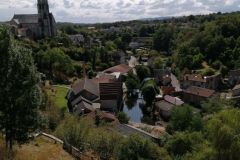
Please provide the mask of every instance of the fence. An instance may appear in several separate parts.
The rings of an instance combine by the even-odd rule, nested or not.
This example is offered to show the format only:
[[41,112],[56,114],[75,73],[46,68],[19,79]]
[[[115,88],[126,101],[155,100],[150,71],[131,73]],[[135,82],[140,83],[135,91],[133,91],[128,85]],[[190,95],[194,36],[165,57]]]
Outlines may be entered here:
[[81,159],[88,160],[96,160],[98,159],[93,156],[90,156],[83,153],[78,149],[74,147],[68,143],[64,141],[63,141],[56,137],[52,135],[45,133],[38,133],[40,134],[36,134],[35,137],[42,136],[46,137],[52,140],[56,143],[59,143],[63,145],[63,149],[70,154],[75,158],[81,160]]

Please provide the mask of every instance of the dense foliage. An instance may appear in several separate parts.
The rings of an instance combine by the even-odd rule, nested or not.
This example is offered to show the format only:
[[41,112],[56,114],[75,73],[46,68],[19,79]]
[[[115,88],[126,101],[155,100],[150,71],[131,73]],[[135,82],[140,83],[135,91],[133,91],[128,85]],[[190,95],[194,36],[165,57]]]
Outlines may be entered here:
[[38,126],[38,108],[41,102],[41,93],[39,85],[39,76],[35,67],[33,59],[31,55],[31,51],[25,48],[20,45],[10,36],[8,31],[4,28],[0,28],[0,93],[0,131],[5,135],[6,145],[11,151],[14,143],[14,142],[23,143],[29,140],[30,134],[36,130]]

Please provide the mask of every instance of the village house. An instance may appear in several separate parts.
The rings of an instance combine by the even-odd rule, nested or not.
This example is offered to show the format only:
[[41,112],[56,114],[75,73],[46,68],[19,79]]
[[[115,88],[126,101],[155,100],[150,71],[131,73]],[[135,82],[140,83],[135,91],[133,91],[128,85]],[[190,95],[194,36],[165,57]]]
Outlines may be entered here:
[[141,45],[137,42],[130,42],[129,45],[130,49],[138,49],[140,46]]
[[164,100],[163,100],[156,102],[155,103],[156,110],[159,114],[164,120],[169,120],[171,115],[171,111],[174,107],[183,105],[185,103],[182,100],[177,97],[174,97],[167,95],[165,97],[164,95]]
[[77,83],[72,86],[72,87],[68,92],[66,98],[68,101],[68,105],[69,111],[75,115],[80,115],[84,113],[85,114],[93,111],[98,108],[100,108],[100,97],[98,85],[95,81],[86,78],[82,80],[81,80]]
[[71,89],[69,89],[66,99],[68,100],[68,105],[69,111],[75,115],[80,115],[84,113],[85,114],[92,112],[98,109],[111,112],[115,112],[121,107],[122,103],[122,97],[123,93],[122,88],[122,83],[117,80],[115,76],[109,75],[102,75],[92,79],[88,79],[86,78],[80,81],[73,85]]
[[111,112],[117,112],[120,107],[121,109],[121,106],[123,102],[123,83],[116,78],[115,76],[111,75],[103,74],[105,75],[98,76],[92,80],[99,84],[100,99],[101,105],[101,110],[103,110]]
[[212,96],[216,92],[213,90],[208,89],[195,86],[190,86],[190,87],[184,90],[183,91],[183,97],[182,95],[184,102],[196,105],[200,105],[201,102],[206,100]]
[[84,43],[85,39],[83,35],[81,34],[78,34],[74,35],[68,35],[71,40],[75,45],[79,45],[83,43]]
[[37,39],[47,37],[53,37],[57,34],[56,25],[56,23],[53,14],[49,12],[49,9],[48,0],[38,0],[37,2],[38,14],[15,14],[11,20],[10,23],[12,30],[16,36],[21,37],[25,37],[33,39]]
[[150,48],[152,46],[153,42],[153,38],[151,37],[133,37],[132,41],[129,45],[129,47],[131,43],[131,46],[138,47],[136,48],[143,47]]
[[191,86],[195,86],[203,88],[211,89],[215,90],[218,89],[221,83],[221,74],[219,74],[211,76],[207,76],[203,77],[202,75],[198,74],[187,74],[183,76],[185,77],[184,78],[181,85],[182,85],[182,88],[185,89]]
[[161,95],[165,96],[166,95],[170,95],[175,93],[176,92],[175,87],[169,86],[162,86],[161,85],[160,90]]
[[233,97],[240,96],[240,84],[236,85],[232,90],[232,95]]
[[229,71],[229,84],[233,86],[240,83],[240,69],[236,70],[233,70]]
[[110,74],[116,76],[116,78],[120,80],[120,81],[122,80],[122,76],[126,76],[129,72],[133,70],[134,69],[130,67],[126,64],[119,64],[121,65],[114,66],[103,71],[103,73]]

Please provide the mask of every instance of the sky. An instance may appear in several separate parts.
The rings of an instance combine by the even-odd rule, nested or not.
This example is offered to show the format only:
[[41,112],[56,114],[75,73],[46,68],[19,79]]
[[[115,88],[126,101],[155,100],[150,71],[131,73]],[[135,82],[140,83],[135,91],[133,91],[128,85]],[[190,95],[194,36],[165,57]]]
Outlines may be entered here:
[[[56,21],[61,22],[88,23],[96,23],[122,21],[132,20],[146,18],[164,17],[171,16],[177,16],[202,14],[206,14],[216,12],[223,12],[240,11],[240,0],[48,0],[50,7],[50,11],[54,14]],[[7,21],[11,19],[14,14],[24,14],[37,13],[37,0],[0,0],[0,21]]]

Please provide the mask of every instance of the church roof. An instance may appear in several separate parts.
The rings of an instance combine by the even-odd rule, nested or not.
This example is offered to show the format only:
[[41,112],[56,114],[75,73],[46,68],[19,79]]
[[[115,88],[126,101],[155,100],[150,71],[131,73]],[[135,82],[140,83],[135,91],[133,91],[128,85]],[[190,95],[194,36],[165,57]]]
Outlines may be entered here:
[[17,14],[15,15],[14,15],[12,19],[18,24],[34,24],[38,23],[38,14]]

